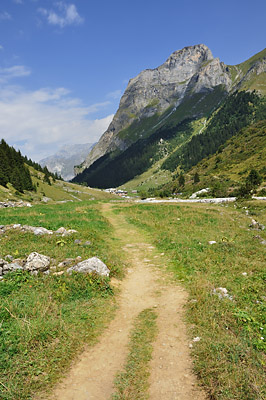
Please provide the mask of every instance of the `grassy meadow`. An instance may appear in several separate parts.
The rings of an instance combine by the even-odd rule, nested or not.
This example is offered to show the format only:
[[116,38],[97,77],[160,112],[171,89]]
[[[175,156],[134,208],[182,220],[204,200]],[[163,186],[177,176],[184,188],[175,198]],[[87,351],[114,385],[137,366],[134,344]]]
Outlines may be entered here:
[[[59,378],[62,371],[70,362],[78,351],[81,351],[85,344],[93,344],[104,327],[111,318],[115,308],[113,290],[110,285],[110,279],[76,274],[56,276],[55,275],[34,277],[26,272],[9,273],[0,283],[0,377],[0,400],[20,400],[32,398],[33,393],[49,388],[54,381]],[[112,227],[100,213],[96,202],[70,202],[65,204],[47,205],[37,205],[31,208],[18,208],[0,209],[0,224],[4,225],[17,223],[43,227],[54,230],[62,226],[69,229],[76,229],[78,233],[65,237],[53,235],[37,236],[31,233],[23,233],[13,229],[0,236],[0,258],[9,254],[16,258],[25,259],[33,250],[53,258],[52,264],[56,265],[66,259],[80,256],[82,260],[94,256],[99,257],[111,270],[111,276],[122,276],[122,264],[111,245]],[[74,244],[75,239],[79,239],[82,244]]]
[[[265,202],[248,201],[224,205],[198,204],[115,204],[112,215],[123,212],[130,223],[135,225],[145,233],[148,242],[153,244],[165,254],[166,266],[175,282],[185,286],[190,296],[186,306],[186,316],[195,371],[212,400],[261,400],[266,398],[266,294],[265,290],[266,276],[265,264],[266,256],[266,246],[260,242],[266,239],[266,231],[253,229],[249,226],[252,218],[266,226]],[[6,275],[0,283],[0,370],[0,398],[4,400],[29,400],[39,392],[46,393],[60,376],[78,352],[82,351],[85,345],[92,345],[115,313],[115,294],[109,279],[75,274],[69,276],[65,274],[34,277],[27,273],[18,272]],[[68,229],[77,229],[77,233],[64,237],[54,235],[36,236],[32,233],[9,230],[0,236],[0,259],[9,254],[16,258],[24,259],[33,251],[50,256],[55,266],[66,259],[80,256],[83,260],[92,256],[98,256],[111,269],[111,276],[122,278],[124,266],[119,242],[114,237],[114,230],[101,211],[101,203],[94,201],[78,201],[58,204],[36,205],[32,207],[0,209],[0,224],[25,224],[44,227],[54,231],[63,226]],[[135,399],[141,391],[146,396],[148,369],[156,327],[156,314],[146,309],[137,319],[132,331],[126,368],[117,375],[115,399]],[[226,288],[228,296],[223,296],[223,292],[218,288]],[[209,241],[217,242],[209,245]]]
[[[211,399],[261,400],[266,398],[266,294],[265,290],[266,276],[265,264],[266,256],[266,246],[262,244],[260,237],[266,240],[266,232],[251,229],[249,225],[252,217],[262,223],[266,224],[265,204],[251,201],[247,203],[240,203],[236,205],[224,206],[196,204],[184,205],[169,204],[151,205],[138,205],[120,208],[121,212],[126,213],[128,220],[147,232],[150,241],[154,243],[159,250],[163,251],[168,259],[168,267],[177,283],[182,283],[187,288],[189,295],[186,312],[195,370]],[[224,298],[218,288],[226,288],[228,296]],[[197,337],[201,338],[195,342],[191,340]],[[216,241],[211,245],[208,241]],[[249,215],[245,215],[248,209]]]

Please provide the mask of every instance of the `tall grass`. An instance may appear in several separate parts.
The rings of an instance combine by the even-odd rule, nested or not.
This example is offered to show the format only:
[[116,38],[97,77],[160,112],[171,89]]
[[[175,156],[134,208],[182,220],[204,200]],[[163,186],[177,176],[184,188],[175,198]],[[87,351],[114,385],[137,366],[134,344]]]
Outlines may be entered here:
[[[230,207],[198,205],[139,205],[123,209],[130,221],[145,230],[157,247],[167,255],[170,261],[169,266],[174,278],[185,285],[190,295],[187,307],[187,318],[189,322],[191,338],[199,335],[200,341],[193,343],[193,353],[195,370],[208,391],[211,399],[234,399],[249,400],[266,398],[265,368],[266,364],[266,295],[265,291],[266,275],[265,269],[266,247],[256,238],[258,234],[265,239],[265,231],[255,231],[249,228],[250,220],[242,206],[237,209]],[[260,222],[265,218],[265,204],[256,210],[257,218]],[[219,297],[214,290],[220,287],[227,288],[229,297]],[[208,241],[217,241],[211,246]]]
[[[36,391],[47,389],[54,383],[73,358],[85,345],[94,343],[98,335],[111,317],[114,310],[113,291],[109,283],[109,278],[100,278],[95,275],[86,276],[77,274],[56,276],[52,275],[48,276],[42,275],[35,277],[26,272],[9,273],[0,283],[0,396],[1,400],[19,400],[30,399]],[[55,206],[36,206],[30,209],[14,209],[0,210],[0,224],[18,223],[44,227],[55,230],[62,226],[79,231],[74,235],[63,238],[52,235],[39,237],[31,233],[24,233],[16,231],[9,231],[0,236],[1,251],[0,258],[10,254],[16,258],[25,258],[32,250],[52,257],[55,265],[69,257],[74,258],[79,255],[84,259],[93,256],[98,256],[109,266],[112,275],[119,275],[121,271],[121,264],[118,257],[111,248],[111,239],[112,229],[108,222],[101,216],[94,203],[69,203]],[[81,240],[81,245],[73,243],[77,238]],[[91,245],[84,245],[85,241],[90,241]]]

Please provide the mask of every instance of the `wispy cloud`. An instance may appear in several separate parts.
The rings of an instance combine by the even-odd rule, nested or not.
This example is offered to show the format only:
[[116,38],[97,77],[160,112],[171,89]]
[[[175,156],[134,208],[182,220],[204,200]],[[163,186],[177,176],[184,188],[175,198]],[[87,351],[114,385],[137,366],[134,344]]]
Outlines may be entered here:
[[1,136],[10,144],[20,148],[22,152],[37,161],[47,156],[52,154],[63,144],[85,143],[97,141],[101,135],[107,128],[114,115],[109,115],[101,119],[97,119],[93,118],[93,113],[107,106],[108,102],[99,103],[89,106],[83,105],[80,99],[74,98],[66,88],[44,88],[34,91],[27,91],[22,88],[6,85],[0,91],[0,128]]
[[82,18],[79,14],[75,5],[73,4],[67,4],[61,1],[55,4],[56,10],[49,10],[44,8],[40,8],[38,9],[39,13],[43,15],[46,19],[48,23],[48,24],[56,26],[63,28],[70,25],[79,25],[83,23],[84,22],[84,18]]
[[1,44],[0,46],[0,50],[4,50],[4,48]]
[[23,4],[23,1],[21,0],[13,0],[14,3],[19,4]]
[[12,20],[12,16],[7,12],[5,11],[1,13],[0,14],[0,20]]
[[22,65],[18,65],[14,66],[6,68],[1,68],[0,66],[0,83],[5,83],[12,79],[17,78],[28,76],[31,74],[31,70],[27,67]]

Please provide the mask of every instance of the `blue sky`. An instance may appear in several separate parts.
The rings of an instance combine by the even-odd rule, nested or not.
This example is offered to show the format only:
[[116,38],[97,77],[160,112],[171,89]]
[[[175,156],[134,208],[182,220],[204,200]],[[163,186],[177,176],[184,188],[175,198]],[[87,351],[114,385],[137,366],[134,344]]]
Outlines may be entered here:
[[146,68],[155,68],[164,62],[172,52],[189,45],[204,43],[212,50],[214,56],[219,58],[227,64],[238,64],[266,47],[266,0],[226,0],[222,2],[205,0],[200,1],[168,0],[103,1],[75,0],[1,0],[0,7],[0,137],[4,137],[8,143],[20,148],[22,152],[37,160],[54,153],[61,144],[95,142],[107,127],[117,109],[120,97],[126,87],[128,80]]

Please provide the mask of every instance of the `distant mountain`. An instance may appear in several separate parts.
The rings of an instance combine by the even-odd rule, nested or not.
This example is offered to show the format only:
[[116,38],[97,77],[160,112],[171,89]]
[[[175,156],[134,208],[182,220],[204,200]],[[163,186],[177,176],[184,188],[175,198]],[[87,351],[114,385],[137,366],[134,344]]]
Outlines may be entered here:
[[60,148],[58,152],[53,155],[43,159],[39,162],[43,166],[47,166],[48,170],[54,173],[61,175],[64,180],[71,180],[74,176],[74,166],[80,165],[85,159],[88,154],[95,144],[93,143],[89,143],[85,144],[81,144],[65,145]]
[[[241,64],[234,66],[227,66],[217,58],[213,58],[211,51],[203,44],[187,47],[172,54],[163,65],[155,69],[142,71],[136,78],[131,79],[125,92],[121,99],[119,108],[109,127],[92,150],[80,167],[74,170],[80,173],[74,178],[74,182],[86,182],[89,186],[101,188],[119,186],[144,173],[158,163],[158,168],[167,166],[167,158],[171,158],[167,168],[174,172],[176,168],[184,168],[185,162],[182,152],[183,146],[190,142],[195,135],[204,135],[206,129],[210,132],[209,122],[211,118],[227,100],[228,96],[238,91],[250,91],[255,90],[262,94],[266,95],[266,49]],[[248,95],[231,99],[225,109],[231,109],[233,103],[238,104],[236,113],[237,123],[230,121],[232,129],[228,133],[225,126],[222,133],[217,132],[209,153],[201,149],[199,157],[194,157],[197,162],[207,155],[211,154],[240,128],[252,123],[252,107],[257,105],[257,100],[252,98],[249,106]],[[239,115],[246,110],[251,113],[246,117]],[[196,145],[192,152],[197,153]],[[245,107],[240,104],[243,99]],[[188,147],[183,147],[186,152]]]

